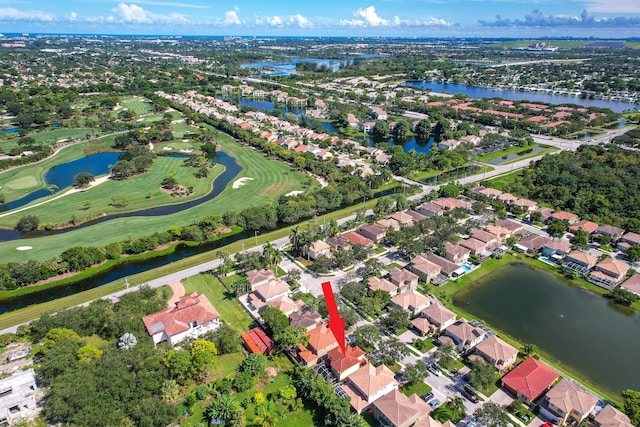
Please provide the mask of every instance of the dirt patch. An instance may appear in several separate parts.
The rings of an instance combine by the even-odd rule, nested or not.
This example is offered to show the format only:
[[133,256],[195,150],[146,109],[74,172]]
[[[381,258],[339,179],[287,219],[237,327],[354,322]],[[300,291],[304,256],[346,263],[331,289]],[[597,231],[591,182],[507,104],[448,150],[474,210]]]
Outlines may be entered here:
[[258,391],[262,391],[266,385],[266,382],[263,380],[262,380],[258,382],[257,386],[256,386]]
[[277,375],[280,369],[272,367],[268,367],[265,369],[269,378],[275,378]]
[[185,197],[189,196],[193,193],[193,189],[181,185],[177,185],[176,187],[169,189],[161,186],[161,190],[170,195],[173,197]]

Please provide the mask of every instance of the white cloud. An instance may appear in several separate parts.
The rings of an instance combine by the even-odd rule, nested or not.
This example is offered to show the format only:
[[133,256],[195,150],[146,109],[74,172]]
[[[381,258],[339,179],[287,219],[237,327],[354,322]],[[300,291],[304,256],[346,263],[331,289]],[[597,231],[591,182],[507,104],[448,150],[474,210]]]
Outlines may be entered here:
[[452,24],[442,19],[431,17],[424,19],[402,19],[398,16],[394,16],[389,20],[378,15],[373,5],[366,8],[360,8],[353,13],[353,14],[356,19],[346,20],[340,20],[339,24],[343,26],[354,27],[379,27],[383,26],[387,27],[415,27],[438,26],[452,26]]
[[78,16],[76,12],[74,11],[73,10],[70,14],[69,19],[71,21],[76,21]]
[[375,7],[372,5],[365,8],[359,8],[354,14],[355,17],[364,19],[368,25],[376,27],[377,26],[385,26],[389,25],[389,21],[386,19],[380,17],[376,12]]
[[312,28],[314,24],[302,15],[301,14],[297,14],[289,17],[289,22],[299,27],[300,28]]
[[637,0],[617,0],[613,1],[609,0],[588,0],[585,2],[587,11],[593,13],[640,13],[640,2]]
[[229,10],[231,11],[226,11],[225,14],[224,25],[241,25],[241,21],[240,21],[236,10]]
[[17,9],[13,8],[0,8],[0,21],[37,21],[50,22],[55,20],[56,16],[44,12],[38,11],[21,11]]
[[282,19],[278,16],[275,16],[271,17],[267,17],[266,19],[268,24],[272,26],[282,26],[283,24],[283,23]]
[[[124,3],[121,3],[115,8],[111,10],[119,15],[120,19],[113,18],[113,21],[118,21],[128,23],[151,24],[162,22],[187,23],[188,21],[184,16],[178,13],[174,12],[168,15],[163,15],[150,12],[135,4],[128,5]],[[108,17],[106,21],[110,21],[112,17]]]

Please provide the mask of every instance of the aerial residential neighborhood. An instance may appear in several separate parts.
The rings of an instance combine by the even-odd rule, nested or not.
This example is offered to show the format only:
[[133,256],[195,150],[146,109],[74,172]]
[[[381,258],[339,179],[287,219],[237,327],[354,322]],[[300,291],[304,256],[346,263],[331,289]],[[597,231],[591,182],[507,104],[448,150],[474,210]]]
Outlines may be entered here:
[[403,0],[376,4],[250,1],[228,6],[206,2],[4,2],[0,10],[0,327],[0,425],[348,427],[640,427],[640,321],[640,61],[636,4],[549,1],[531,12],[525,2],[422,2]]

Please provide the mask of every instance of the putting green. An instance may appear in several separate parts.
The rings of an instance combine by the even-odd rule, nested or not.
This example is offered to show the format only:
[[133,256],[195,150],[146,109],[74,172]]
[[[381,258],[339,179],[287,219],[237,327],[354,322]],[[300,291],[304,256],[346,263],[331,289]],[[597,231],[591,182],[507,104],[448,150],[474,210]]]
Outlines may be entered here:
[[13,190],[19,190],[37,187],[38,183],[37,179],[33,176],[24,176],[7,182],[6,181],[5,186]]

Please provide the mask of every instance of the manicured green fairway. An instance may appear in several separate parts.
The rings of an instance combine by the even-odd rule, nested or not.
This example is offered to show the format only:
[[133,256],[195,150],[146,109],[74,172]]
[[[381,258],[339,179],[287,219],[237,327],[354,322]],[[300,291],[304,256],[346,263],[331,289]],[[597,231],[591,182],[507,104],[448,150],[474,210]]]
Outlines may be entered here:
[[147,114],[150,110],[151,104],[149,100],[143,97],[133,96],[123,98],[119,101],[120,107],[119,109],[116,109],[116,112],[120,111],[125,108],[134,113],[138,115]]
[[[179,203],[205,196],[211,189],[211,184],[216,177],[223,172],[224,167],[220,164],[212,168],[207,178],[197,178],[193,175],[197,170],[184,166],[184,158],[166,157],[158,157],[148,172],[125,180],[110,180],[92,188],[55,199],[43,204],[38,205],[42,200],[37,200],[26,206],[35,205],[31,208],[5,217],[0,216],[0,226],[13,228],[20,217],[28,214],[38,216],[42,224],[58,224],[70,221],[72,216],[79,218],[96,215],[102,213],[109,214],[146,208],[155,206]],[[179,184],[188,187],[193,187],[194,191],[192,195],[181,197],[173,197],[161,188],[161,181],[169,175],[173,176]],[[123,196],[129,200],[129,204],[123,208],[117,208],[110,205],[112,196]],[[87,201],[91,202],[91,207],[84,206]],[[64,193],[56,193],[57,197]]]
[[[43,143],[49,145],[70,140],[82,139],[86,137],[87,134],[92,134],[96,130],[87,128],[76,128],[72,129],[66,128],[60,128],[58,129],[48,130],[40,132],[33,132],[26,136],[32,137],[38,143]],[[16,133],[16,137],[0,142],[0,146],[6,153],[12,148],[17,146],[17,142],[20,138]]]
[[[164,231],[173,225],[180,226],[185,225],[212,213],[222,214],[230,210],[240,211],[248,206],[264,204],[268,196],[274,199],[292,191],[305,189],[302,184],[305,180],[305,175],[292,170],[290,166],[282,162],[266,158],[263,154],[253,149],[232,141],[230,137],[221,135],[219,139],[223,146],[224,151],[234,156],[243,168],[238,177],[250,177],[255,178],[239,188],[233,189],[231,184],[215,199],[172,215],[153,217],[125,217],[66,233],[23,241],[4,242],[0,244],[0,258],[3,262],[18,261],[29,259],[46,260],[58,255],[66,249],[73,246],[103,246],[109,243],[149,235],[157,231]],[[15,247],[28,244],[34,248],[30,251],[18,252]]]

